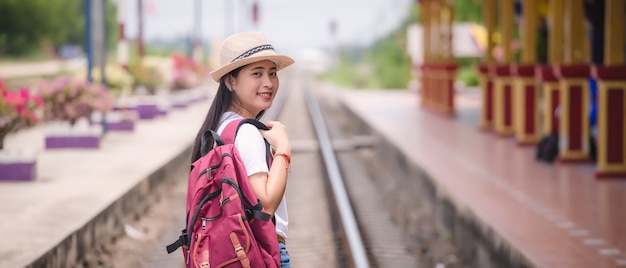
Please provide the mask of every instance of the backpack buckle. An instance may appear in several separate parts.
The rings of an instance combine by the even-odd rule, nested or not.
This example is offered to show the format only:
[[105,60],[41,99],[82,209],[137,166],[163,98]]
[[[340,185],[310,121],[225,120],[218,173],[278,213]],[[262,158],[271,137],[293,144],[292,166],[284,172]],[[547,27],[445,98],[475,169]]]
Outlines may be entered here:
[[205,169],[207,176],[207,180],[211,180],[212,179],[212,175],[211,174],[212,169],[213,168],[209,167]]

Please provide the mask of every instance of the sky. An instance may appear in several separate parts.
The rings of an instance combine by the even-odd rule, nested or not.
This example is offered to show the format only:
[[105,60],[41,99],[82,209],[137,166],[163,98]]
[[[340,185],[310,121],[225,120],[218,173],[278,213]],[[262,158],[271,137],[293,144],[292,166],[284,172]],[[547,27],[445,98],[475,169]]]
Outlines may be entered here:
[[[415,0],[311,0],[307,1],[291,0],[201,0],[201,32],[203,40],[221,39],[235,32],[254,30],[262,31],[276,48],[291,51],[312,48],[328,49],[338,45],[366,45],[399,26],[408,13],[411,5],[415,4]],[[196,0],[143,0],[146,13],[144,17],[144,36],[145,40],[156,39],[169,39],[192,34],[194,30],[194,13]],[[134,38],[137,33],[137,0],[124,0],[126,19],[125,26],[127,38]],[[252,5],[255,1],[259,5],[259,19],[256,25],[252,22]],[[337,29],[335,35],[331,34],[330,27],[331,21],[336,21]]]

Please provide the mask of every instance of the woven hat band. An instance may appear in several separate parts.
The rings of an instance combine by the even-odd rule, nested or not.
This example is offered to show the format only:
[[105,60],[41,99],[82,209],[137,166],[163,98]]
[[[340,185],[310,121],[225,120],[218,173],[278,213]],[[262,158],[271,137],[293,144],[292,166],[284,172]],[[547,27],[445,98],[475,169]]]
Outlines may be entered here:
[[274,50],[274,48],[269,44],[264,44],[266,45],[261,45],[250,49],[232,60],[230,61],[232,62],[248,57],[252,55],[261,51],[268,50]]

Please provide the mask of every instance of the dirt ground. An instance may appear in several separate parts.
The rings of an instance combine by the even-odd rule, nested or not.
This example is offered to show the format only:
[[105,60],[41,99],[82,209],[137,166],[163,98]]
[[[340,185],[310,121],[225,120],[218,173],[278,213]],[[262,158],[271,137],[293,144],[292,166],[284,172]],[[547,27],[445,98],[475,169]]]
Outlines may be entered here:
[[400,226],[404,232],[407,248],[413,253],[418,263],[418,267],[449,268],[471,267],[459,256],[458,250],[451,241],[451,237],[437,225],[433,216],[432,211],[429,207],[416,201],[420,197],[412,196],[403,190],[404,186],[400,185],[391,186],[390,179],[394,176],[403,176],[392,167],[382,164],[377,155],[373,150],[361,150],[360,156],[368,168],[372,178],[381,191],[384,197],[384,201],[388,208],[393,222]]
[[[87,255],[82,263],[76,267],[122,268],[127,267],[184,267],[183,257],[180,249],[169,255],[165,252],[165,246],[177,239],[184,224],[184,217],[186,186],[186,177],[181,173],[175,180],[169,181],[157,188],[152,205],[142,216],[132,220],[128,220],[123,236],[111,241],[108,241]],[[457,254],[457,250],[446,235],[437,228],[430,210],[425,206],[420,206],[404,218],[392,216],[394,221],[401,226],[406,233],[406,243],[418,261],[420,267],[453,268],[468,267]],[[392,172],[376,163],[380,163],[366,154],[361,155],[373,172],[378,184]],[[395,197],[386,196],[386,201],[394,202]]]
[[[180,249],[170,255],[166,254],[165,246],[177,239],[185,223],[184,216],[186,188],[186,176],[182,169],[176,179],[161,186],[155,193],[155,200],[146,213],[137,219],[128,221],[125,235],[113,241],[109,241],[88,255],[80,267],[184,267],[182,254]],[[380,188],[387,206],[392,212],[392,220],[401,227],[405,234],[407,246],[414,255],[420,267],[453,268],[469,267],[459,254],[457,249],[451,242],[451,237],[438,227],[428,206],[419,204],[415,206],[406,203],[407,198],[419,198],[406,193],[402,198],[402,185],[396,185],[397,190],[389,189],[388,181],[390,176],[403,176],[394,172],[395,168],[381,164],[375,153],[361,153],[361,157],[369,168],[376,185]]]
[[89,253],[78,267],[91,267],[114,268],[137,267],[184,267],[183,256],[180,249],[173,253],[168,255],[164,247],[176,240],[180,234],[180,230],[184,229],[185,202],[187,179],[185,175],[181,173],[176,179],[159,186],[154,194],[154,201],[145,213],[136,219],[129,220],[125,223],[123,236],[111,241],[106,241],[93,251]]

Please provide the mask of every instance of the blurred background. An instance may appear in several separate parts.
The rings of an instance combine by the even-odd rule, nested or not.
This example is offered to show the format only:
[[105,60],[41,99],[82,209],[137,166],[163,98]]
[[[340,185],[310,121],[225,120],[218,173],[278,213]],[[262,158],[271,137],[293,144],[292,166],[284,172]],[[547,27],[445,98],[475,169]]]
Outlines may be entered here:
[[[246,31],[262,31],[278,52],[296,58],[296,68],[280,87],[295,87],[293,99],[310,87],[327,98],[325,113],[333,112],[330,96],[342,90],[342,105],[393,128],[391,137],[416,158],[374,155],[373,163],[400,164],[408,169],[415,158],[422,170],[406,173],[429,182],[424,193],[437,203],[433,209],[449,230],[464,229],[471,238],[458,244],[469,247],[468,259],[489,259],[493,265],[476,267],[626,267],[626,242],[623,207],[626,172],[626,3],[622,0],[329,0],[307,1],[273,0],[53,0],[0,0],[0,181],[30,181],[47,182],[32,185],[13,183],[0,184],[0,197],[6,198],[0,214],[19,218],[0,229],[0,235],[11,235],[29,221],[37,210],[23,210],[21,201],[52,215],[49,219],[62,220],[57,211],[49,212],[47,200],[22,194],[37,186],[41,192],[61,194],[75,183],[48,176],[82,178],[81,166],[65,164],[95,156],[82,149],[100,149],[100,138],[107,138],[108,148],[132,148],[125,151],[95,150],[121,163],[115,171],[102,166],[99,158],[88,163],[103,173],[121,171],[112,178],[127,175],[126,166],[137,159],[123,159],[161,142],[143,138],[155,136],[165,139],[178,135],[181,140],[163,142],[175,147],[190,140],[183,135],[197,131],[195,117],[204,115],[215,85],[208,74],[218,66],[220,44],[229,34]],[[407,211],[390,209],[403,217],[414,212],[414,192],[399,194],[410,180],[398,181],[387,197]],[[136,125],[144,128],[143,137],[102,135],[114,131],[133,132]],[[13,240],[0,245],[0,256],[12,255]],[[476,251],[474,241],[489,242],[484,254]],[[427,254],[428,247],[413,247],[411,255]],[[171,112],[173,120],[148,121]],[[448,237],[434,230],[447,243],[463,236]],[[25,248],[33,246],[26,239],[15,242]],[[417,230],[407,218],[405,231]],[[80,148],[71,152],[50,150],[55,148]],[[50,240],[56,242],[67,237],[65,233]],[[466,210],[476,212],[466,222]],[[89,180],[80,186],[91,190]],[[82,188],[73,193],[83,198]],[[34,174],[38,168],[48,174]],[[169,126],[179,123],[180,131]],[[169,154],[178,156],[179,147]],[[302,115],[292,120],[300,124]],[[385,188],[388,177],[381,176]],[[618,178],[609,182],[599,178]],[[305,107],[297,103],[291,109]]]
[[[370,88],[405,88],[410,79],[410,61],[407,49],[407,28],[418,21],[417,4],[408,0],[380,1],[309,1],[305,2],[245,0],[233,1],[187,1],[175,2],[163,0],[116,0],[94,1],[90,5],[92,18],[85,17],[87,1],[61,0],[50,2],[4,0],[0,6],[0,64],[7,66],[0,70],[0,75],[10,87],[27,85],[29,80],[43,75],[54,76],[69,72],[84,71],[90,66],[78,64],[91,59],[92,68],[108,65],[110,69],[130,65],[132,70],[143,56],[149,58],[142,64],[151,65],[159,64],[165,80],[172,80],[168,65],[171,54],[178,54],[190,58],[209,69],[215,66],[214,54],[219,48],[220,40],[234,32],[258,30],[264,32],[280,51],[302,60],[302,66],[312,69],[323,77],[345,85]],[[477,85],[476,71],[469,65],[480,57],[480,51],[473,49],[473,33],[465,26],[464,40],[467,52],[460,56],[466,58],[458,77],[469,86]],[[480,8],[476,1],[456,1],[456,22],[480,22]],[[65,64],[56,70],[32,70],[26,71],[8,70],[7,64],[38,62],[59,60]],[[115,74],[111,74],[108,86],[115,88]],[[87,33],[93,36],[87,44]]]

